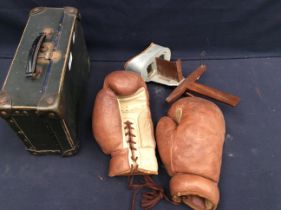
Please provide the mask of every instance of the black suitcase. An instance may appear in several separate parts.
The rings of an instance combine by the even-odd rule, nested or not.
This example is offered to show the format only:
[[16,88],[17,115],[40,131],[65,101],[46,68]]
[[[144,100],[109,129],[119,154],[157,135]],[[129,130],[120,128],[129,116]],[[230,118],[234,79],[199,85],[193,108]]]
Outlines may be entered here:
[[22,140],[27,150],[34,154],[59,153],[65,156],[68,156],[76,153],[78,149],[77,128],[77,108],[81,92],[88,76],[89,70],[89,59],[80,20],[80,16],[78,10],[72,7],[58,8],[52,8],[41,7],[32,9],[26,26],[0,93],[0,114],[10,125],[17,133]]

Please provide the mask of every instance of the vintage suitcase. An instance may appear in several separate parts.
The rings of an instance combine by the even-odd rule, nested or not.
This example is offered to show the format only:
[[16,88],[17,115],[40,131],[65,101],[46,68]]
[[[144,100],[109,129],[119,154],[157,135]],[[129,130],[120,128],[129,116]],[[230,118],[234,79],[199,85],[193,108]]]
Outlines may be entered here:
[[39,7],[30,11],[29,18],[6,78],[3,84],[0,94],[0,114],[10,125],[17,133],[22,140],[27,150],[34,154],[58,153],[64,156],[68,156],[76,153],[78,149],[77,130],[77,106],[89,72],[89,60],[80,21],[80,17],[77,9],[72,7],[58,8],[53,8]]

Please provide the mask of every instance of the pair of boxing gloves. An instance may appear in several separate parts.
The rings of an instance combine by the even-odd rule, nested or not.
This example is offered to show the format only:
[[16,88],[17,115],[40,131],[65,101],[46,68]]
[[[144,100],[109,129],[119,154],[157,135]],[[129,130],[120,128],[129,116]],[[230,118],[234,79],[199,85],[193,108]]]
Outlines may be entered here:
[[162,117],[157,124],[156,129],[156,140],[155,142],[154,131],[149,105],[149,94],[145,83],[139,75],[133,72],[125,71],[116,71],[106,76],[102,90],[97,94],[93,112],[93,133],[97,142],[105,154],[110,154],[111,158],[109,166],[109,176],[144,175],[158,175],[158,165],[155,153],[156,143],[162,161],[168,173],[171,177],[170,182],[170,193],[173,201],[177,203],[183,203],[197,210],[215,210],[219,201],[219,193],[218,184],[220,173],[223,145],[225,133],[225,124],[223,115],[219,108],[213,103],[207,100],[197,97],[185,97],[175,102],[170,108],[166,116]]

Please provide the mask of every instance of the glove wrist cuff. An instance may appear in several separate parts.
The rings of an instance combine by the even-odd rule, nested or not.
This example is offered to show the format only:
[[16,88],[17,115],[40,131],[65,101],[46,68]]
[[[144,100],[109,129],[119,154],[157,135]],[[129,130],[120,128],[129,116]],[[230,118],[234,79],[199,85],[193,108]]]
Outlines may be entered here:
[[122,150],[119,150],[112,153],[111,154],[111,159],[109,165],[109,175],[110,177],[117,176],[125,175],[130,173],[130,166],[128,160],[128,150],[126,149]]
[[139,171],[145,174],[150,174],[157,175],[158,173],[158,165],[155,152],[155,148],[151,147],[145,147],[143,148],[139,148],[139,156],[138,167]]
[[198,175],[188,174],[177,174],[171,178],[170,183],[170,190],[172,198],[176,202],[180,203],[182,202],[194,209],[215,210],[217,206],[219,199],[219,190],[216,182]]
[[[138,157],[137,164],[138,166],[136,171],[134,171],[134,174],[153,175],[157,175],[158,173],[158,166],[154,148],[150,148],[146,147],[148,148],[138,148],[139,154],[138,152]],[[109,166],[109,176],[113,177],[114,176],[120,176],[129,175],[133,172],[132,171],[131,165],[129,160],[130,158],[128,149],[122,149],[124,150],[119,150],[112,153],[111,154],[111,158]]]

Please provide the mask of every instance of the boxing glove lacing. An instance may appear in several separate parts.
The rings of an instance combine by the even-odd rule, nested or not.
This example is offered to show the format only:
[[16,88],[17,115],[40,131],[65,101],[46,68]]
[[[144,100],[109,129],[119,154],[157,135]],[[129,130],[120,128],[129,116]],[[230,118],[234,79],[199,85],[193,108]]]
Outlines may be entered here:
[[138,165],[137,163],[138,157],[136,154],[137,149],[135,146],[136,143],[133,138],[136,137],[133,133],[132,130],[134,129],[132,125],[133,123],[127,120],[124,124],[125,124],[124,130],[125,129],[126,131],[125,136],[129,136],[128,137],[127,143],[129,144],[129,148],[131,151],[131,158],[134,163],[135,164],[131,164],[131,173],[128,179],[128,185],[129,189],[134,190],[131,203],[131,209],[134,210],[135,208],[136,195],[138,194],[139,190],[144,189],[148,189],[152,190],[148,192],[144,192],[142,195],[141,203],[141,207],[146,210],[150,210],[163,199],[167,200],[173,204],[177,205],[178,204],[169,199],[167,195],[165,193],[163,187],[155,183],[151,177],[147,175],[143,175],[144,181],[143,183],[137,184],[134,183],[134,175],[138,174]]
[[125,136],[129,136],[128,137],[127,143],[129,144],[130,151],[131,149],[131,155],[132,153],[131,158],[134,163],[135,164],[134,165],[132,165],[131,164],[131,169],[135,167],[133,166],[136,165],[135,166],[137,169],[138,165],[137,163],[138,157],[135,152],[136,152],[137,148],[135,146],[136,143],[133,138],[136,137],[133,133],[132,131],[134,128],[132,126],[133,123],[128,120],[124,123],[125,125],[124,129],[128,131],[125,134]]

